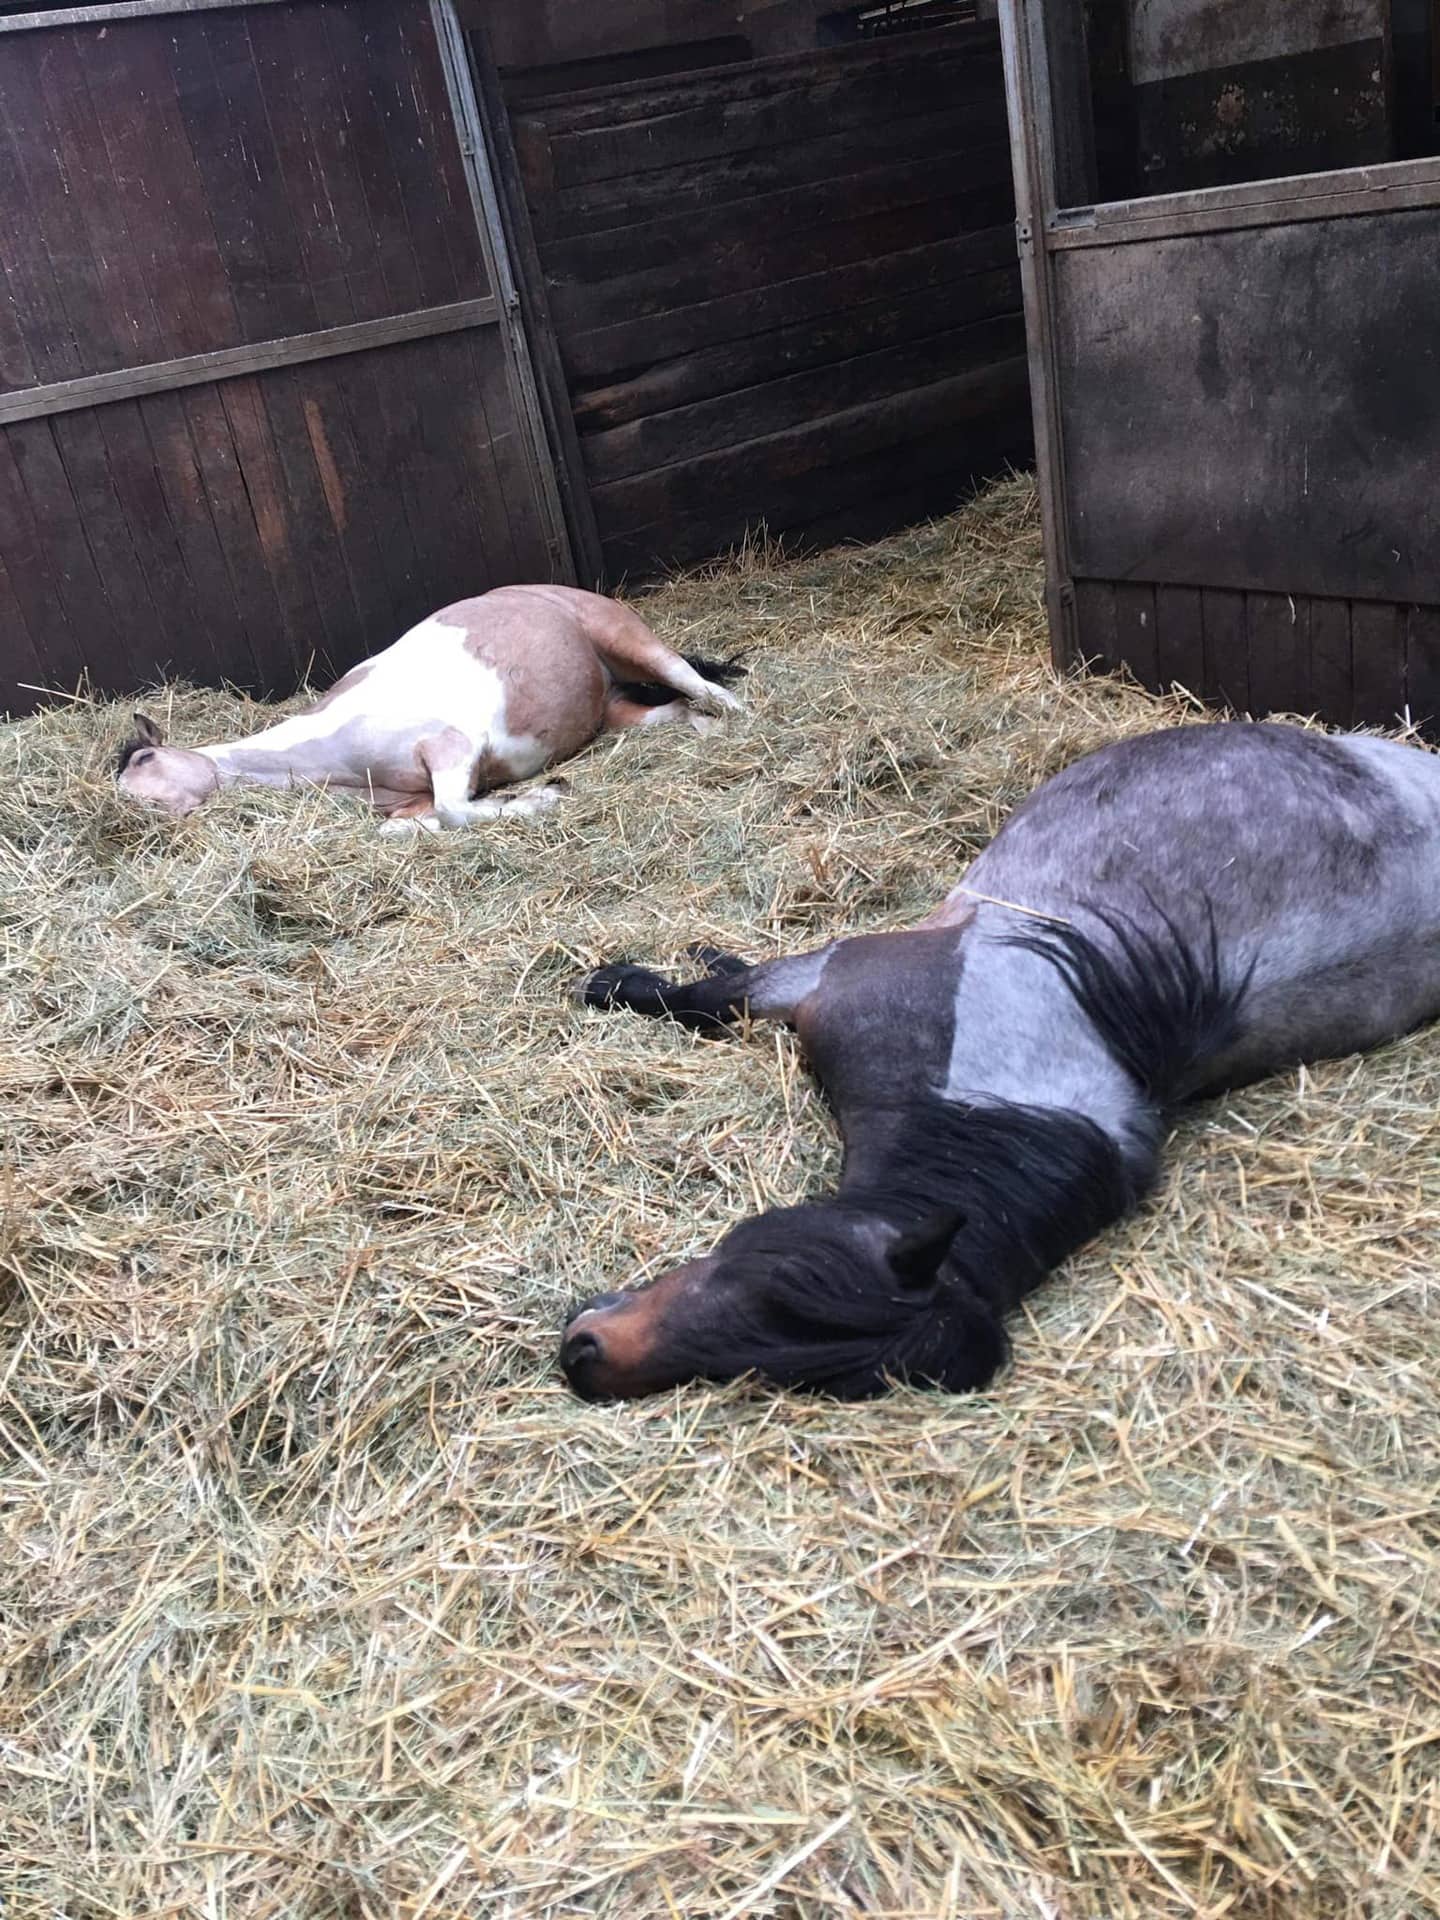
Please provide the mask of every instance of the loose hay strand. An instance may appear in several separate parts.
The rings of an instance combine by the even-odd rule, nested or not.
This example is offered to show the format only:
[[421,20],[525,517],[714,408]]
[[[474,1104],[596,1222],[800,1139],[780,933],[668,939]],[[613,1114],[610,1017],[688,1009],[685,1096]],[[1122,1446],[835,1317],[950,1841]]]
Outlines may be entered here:
[[[663,1268],[755,1206],[796,1200],[834,1178],[835,1139],[789,1039],[763,1030],[732,1046],[573,1008],[565,987],[582,965],[621,953],[673,964],[691,939],[758,957],[929,913],[1020,797],[1083,750],[1164,722],[1205,723],[1188,694],[1157,702],[1114,680],[1055,681],[1045,656],[1034,497],[1016,480],[947,520],[880,544],[792,562],[764,544],[653,595],[646,613],[689,652],[753,647],[749,718],[701,741],[676,728],[604,739],[572,767],[574,798],[546,821],[397,847],[343,801],[234,791],[182,824],[148,821],[116,800],[107,761],[129,713],[74,702],[0,731],[0,887],[5,1157],[1,1179],[0,1894],[8,1916],[455,1920],[458,1915],[889,1916],[891,1920],[1403,1920],[1440,1911],[1434,1251],[1440,1218],[1440,1048],[1425,1034],[1197,1109],[1178,1123],[1163,1192],[1029,1302],[1008,1374],[968,1401],[905,1393],[863,1408],[700,1388],[617,1410],[579,1406],[551,1373],[560,1314],[581,1290]],[[163,692],[179,739],[245,731],[268,717],[233,695]]]

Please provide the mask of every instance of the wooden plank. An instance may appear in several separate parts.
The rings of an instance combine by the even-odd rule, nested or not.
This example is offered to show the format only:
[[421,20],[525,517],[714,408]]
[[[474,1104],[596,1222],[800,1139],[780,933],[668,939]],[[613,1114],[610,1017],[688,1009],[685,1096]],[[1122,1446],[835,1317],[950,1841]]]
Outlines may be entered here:
[[1023,323],[1018,266],[929,288],[906,291],[829,312],[801,324],[745,334],[729,342],[657,362],[632,377],[596,389],[577,387],[574,404],[576,422],[583,433],[595,434],[704,402],[769,381],[784,380],[818,366],[835,366],[882,351],[901,351],[916,342],[966,332],[983,341],[981,329],[1001,327],[1001,358],[1013,350],[1007,321]]
[[[592,237],[693,208],[707,211],[811,183],[827,183],[856,163],[857,136],[849,131],[793,143],[781,149],[742,156],[719,169],[710,161],[667,168],[630,179],[557,190],[552,199],[533,209],[542,249],[547,239],[580,235]],[[973,105],[962,119],[950,110],[900,121],[885,129],[886,163],[966,167],[974,146],[1001,145],[1006,135],[1004,99],[997,91],[993,98]]]
[[799,77],[758,97],[708,87],[703,101],[670,100],[650,117],[598,124],[575,132],[556,127],[542,115],[525,115],[519,131],[544,135],[553,150],[554,185],[562,189],[618,179],[633,180],[646,173],[696,163],[732,162],[739,156],[812,138],[937,111],[968,114],[972,106],[1003,98],[1003,77],[998,52],[989,60],[942,58],[938,46],[929,58],[900,68],[864,63],[850,66],[823,83]]
[[112,625],[108,606],[79,523],[79,516],[47,427],[39,426],[0,434],[0,548],[25,625],[38,656],[39,683],[75,691],[85,670],[86,657],[75,638],[88,627],[107,645]]
[[[839,357],[823,335],[807,343],[800,371],[785,377],[763,362],[755,370],[755,383],[582,437],[582,452],[593,484],[603,484],[684,461],[723,446],[752,441],[849,408],[938,383],[953,376],[1022,355],[1025,347],[1023,316],[1015,312],[921,339]],[[821,361],[820,365],[802,365],[805,358]]]
[[1078,657],[1073,664],[1100,671],[1115,671],[1121,660],[1113,583],[1081,580],[1074,582],[1075,631]]
[[166,18],[170,16],[249,7],[292,4],[294,0],[111,0],[111,4],[98,4],[19,14],[0,19],[0,34],[13,33]]
[[314,315],[298,265],[298,241],[282,197],[271,186],[279,169],[245,36],[243,15],[229,14],[174,34],[170,53],[180,114],[203,187],[207,214],[243,341],[270,340],[314,328]]
[[511,125],[486,30],[470,33],[468,44],[480,116],[487,132],[496,194],[520,304],[520,315],[531,350],[538,398],[555,468],[555,477],[570,538],[577,584],[598,589],[604,584],[604,560],[589,489],[582,464],[570,396],[514,144]]
[[308,361],[335,358],[388,345],[497,323],[497,303],[486,298],[291,336],[0,394],[0,426],[198,385],[209,384]]
[[571,329],[564,343],[565,362],[578,386],[639,367],[638,381],[652,370],[663,378],[660,363],[728,345],[751,336],[887,302],[907,312],[910,297],[947,285],[962,302],[971,296],[966,281],[1007,269],[1013,275],[1019,305],[1019,267],[1012,221],[973,232],[950,233],[899,251],[885,250],[852,262],[841,262],[798,277],[780,277],[767,284],[738,293],[726,292],[671,311],[624,319],[614,325],[587,331]]
[[1292,595],[1248,594],[1246,612],[1249,655],[1250,710],[1257,719],[1276,712],[1288,713],[1304,710],[1306,703],[1301,696],[1300,676],[1306,649],[1300,626],[1300,610]]
[[1356,600],[1351,607],[1352,661],[1354,688],[1353,725],[1392,728],[1401,722],[1406,704],[1405,667],[1406,630],[1405,608],[1395,605]]
[[1118,582],[1114,587],[1117,649],[1119,659],[1143,686],[1155,690],[1159,688],[1156,607],[1156,591],[1153,585],[1128,582]]
[[1411,722],[1433,739],[1440,737],[1440,607],[1412,607],[1407,610],[1406,629],[1406,694]]
[[1047,224],[1046,245],[1051,251],[1112,247],[1160,239],[1371,214],[1440,204],[1440,160],[1429,158],[1274,179],[1108,203],[1053,216]]
[[67,191],[56,139],[45,109],[38,44],[21,41],[8,48],[0,70],[0,127],[5,139],[7,172],[5,265],[16,329],[37,375],[47,380],[63,379],[91,369],[97,356],[102,363],[117,357],[109,313],[77,206]]
[[1314,599],[1311,603],[1309,634],[1309,678],[1311,711],[1332,726],[1349,727],[1354,719],[1354,684],[1350,603],[1343,599]]
[[545,579],[574,583],[576,567],[553,448],[546,432],[545,409],[531,354],[486,130],[479,106],[470,54],[456,16],[454,0],[430,0],[430,13],[449,103],[459,132],[469,196],[491,284],[501,307],[501,332],[506,382],[518,431],[514,437],[528,476],[528,496],[534,523],[542,535],[546,558]]
[[105,103],[96,117],[114,179],[114,190],[97,209],[102,218],[122,220],[125,248],[135,274],[148,293],[156,331],[132,359],[149,364],[219,349],[240,341],[240,328],[206,202],[203,184],[182,119],[171,60],[172,38],[158,22],[140,23],[123,35],[79,34],[73,36],[92,99]]
[[30,631],[19,597],[15,591],[5,560],[3,538],[0,538],[0,632],[6,641],[0,652],[0,716],[15,715],[29,711],[38,703],[36,691],[54,683],[46,680],[47,664]]
[[1298,580],[1317,595],[1440,605],[1440,546],[1432,537],[1428,503],[1440,430],[1440,279],[1429,266],[1440,246],[1440,209],[1351,222],[1342,235],[1318,223],[1062,256],[1057,262],[1059,362],[1073,565],[1084,576],[1285,592]]
[[244,620],[201,474],[183,399],[177,394],[156,394],[135,403],[143,416],[153,460],[154,475],[196,604],[195,618],[176,664],[184,672],[214,685],[251,678],[256,667]]
[[1004,150],[988,149],[967,159],[965,190],[952,192],[950,181],[932,166],[885,167],[841,181],[782,192],[746,208],[727,207],[696,215],[690,224],[662,218],[628,230],[604,249],[587,240],[541,248],[552,308],[563,337],[573,329],[593,329],[704,303],[721,287],[734,294],[904,250],[957,233],[996,226],[1013,214],[1014,203]]
[[1156,589],[1157,683],[1163,691],[1178,686],[1200,699],[1205,677],[1205,659],[1202,596],[1199,588],[1163,586]]
[[691,108],[716,97],[736,104],[803,86],[823,87],[827,81],[852,69],[885,69],[898,74],[935,61],[996,64],[1000,37],[995,26],[955,29],[853,45],[799,51],[699,70],[525,100],[521,113],[541,115],[551,134],[617,126]]
[[1009,407],[989,405],[965,420],[932,409],[933,432],[876,433],[870,446],[857,446],[836,461],[824,433],[805,429],[752,447],[744,464],[716,462],[709,489],[696,500],[688,496],[644,526],[606,534],[606,557],[613,577],[645,577],[712,556],[737,545],[762,524],[789,540],[793,530],[805,545],[817,539],[846,537],[847,529],[875,527],[877,510],[892,499],[923,500],[923,512],[947,511],[970,493],[976,481],[993,477],[1028,455],[1029,420],[1022,383]]
[[1251,711],[1249,676],[1250,663],[1245,595],[1224,589],[1206,589],[1202,591],[1202,617],[1204,652],[1204,673],[1203,698],[1210,704],[1223,706],[1242,716]]
[[[772,480],[812,479],[817,467],[837,469],[880,448],[903,448],[909,440],[935,432],[941,420],[951,427],[1004,414],[1007,407],[1024,404],[1026,392],[1025,362],[1019,357],[936,385],[849,410],[801,428],[706,455],[689,463],[595,489],[597,513],[605,537],[690,513],[703,512],[713,494],[744,488],[763,463]],[[757,485],[753,491],[753,523],[767,517],[766,494]],[[964,459],[964,446],[953,449],[957,465]]]

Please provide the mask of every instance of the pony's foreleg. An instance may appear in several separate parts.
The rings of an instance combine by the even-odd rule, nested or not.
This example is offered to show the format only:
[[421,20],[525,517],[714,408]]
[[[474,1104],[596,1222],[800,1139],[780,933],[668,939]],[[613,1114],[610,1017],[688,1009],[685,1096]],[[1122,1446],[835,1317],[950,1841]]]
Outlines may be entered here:
[[752,965],[708,947],[692,947],[689,952],[708,966],[705,976],[682,984],[646,968],[619,962],[595,970],[576,984],[575,995],[582,1005],[605,1010],[624,1009],[651,1017],[667,1017],[690,1029],[713,1033],[725,1029],[744,1016],[793,1022],[800,1004],[818,987],[832,948]]
[[601,602],[588,616],[585,629],[596,652],[617,680],[658,684],[672,689],[699,711],[712,714],[741,709],[742,702],[726,688],[704,678],[683,657],[663,643],[635,613],[615,602]]

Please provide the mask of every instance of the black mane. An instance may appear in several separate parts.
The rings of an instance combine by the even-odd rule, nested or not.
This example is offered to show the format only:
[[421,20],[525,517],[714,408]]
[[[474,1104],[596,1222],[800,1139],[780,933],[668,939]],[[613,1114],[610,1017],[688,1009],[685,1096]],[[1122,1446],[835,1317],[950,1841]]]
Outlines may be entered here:
[[[893,1148],[829,1201],[762,1215],[735,1228],[719,1249],[726,1285],[726,1332],[709,1326],[691,1359],[697,1372],[725,1375],[751,1367],[775,1382],[855,1398],[880,1393],[893,1379],[963,1391],[984,1385],[1008,1356],[1004,1317],[1056,1264],[1133,1206],[1145,1183],[1099,1126],[1071,1112],[1013,1105],[962,1106],[931,1096],[898,1114]],[[888,1264],[888,1248],[945,1213],[956,1217],[956,1230],[932,1280],[907,1285]],[[726,1341],[733,1341],[736,1365],[730,1366]]]
[[115,768],[115,777],[119,778],[136,754],[154,744],[135,734],[119,748]]
[[1049,959],[1065,981],[1080,1008],[1097,1029],[1110,1051],[1150,1099],[1166,1105],[1183,1094],[1195,1069],[1225,1051],[1238,1034],[1238,1006],[1249,984],[1254,962],[1237,980],[1224,980],[1213,904],[1206,902],[1208,937],[1199,949],[1181,934],[1170,915],[1147,895],[1149,906],[1164,932],[1149,932],[1118,911],[1090,909],[1109,937],[1110,949],[1077,927],[1057,925],[1012,936],[1008,943]]

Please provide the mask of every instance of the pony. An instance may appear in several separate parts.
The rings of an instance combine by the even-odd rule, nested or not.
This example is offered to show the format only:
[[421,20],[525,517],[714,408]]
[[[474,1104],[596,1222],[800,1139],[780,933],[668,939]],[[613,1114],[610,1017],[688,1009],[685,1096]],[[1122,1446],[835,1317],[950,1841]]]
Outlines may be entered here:
[[1006,1316],[1057,1264],[1135,1207],[1155,1182],[1167,1114],[1178,1104],[1311,1060],[1363,1051],[1440,1015],[1440,759],[1413,744],[1231,721],[1161,731],[1113,744],[1074,762],[1021,804],[938,909],[911,929],[842,938],[816,951],[753,965],[704,947],[689,949],[705,971],[684,984],[632,963],[605,964],[577,985],[582,1005],[666,1018],[710,1036],[749,1018],[789,1022],[840,1124],[844,1164],[834,1195],[740,1221],[712,1248],[644,1285],[588,1299],[567,1320],[558,1357],[569,1384],[588,1400],[633,1397],[690,1381],[756,1376],[776,1386],[862,1399],[901,1382],[958,1391],[986,1386],[1008,1355]]
[[167,745],[156,723],[141,713],[118,759],[117,780],[123,794],[175,815],[188,814],[223,787],[235,784],[323,786],[362,795],[387,819],[381,833],[402,834],[466,827],[503,816],[533,816],[557,804],[563,789],[551,784],[514,797],[499,791],[573,756],[600,732],[686,719],[703,731],[706,719],[741,706],[729,686],[746,672],[736,657],[722,663],[684,657],[665,646],[636,613],[607,597],[560,586],[508,586],[448,606],[417,624],[384,651],[356,665],[305,711],[244,739],[191,748]]

